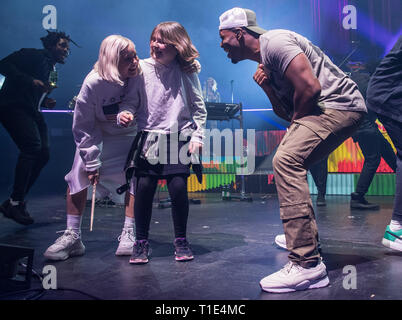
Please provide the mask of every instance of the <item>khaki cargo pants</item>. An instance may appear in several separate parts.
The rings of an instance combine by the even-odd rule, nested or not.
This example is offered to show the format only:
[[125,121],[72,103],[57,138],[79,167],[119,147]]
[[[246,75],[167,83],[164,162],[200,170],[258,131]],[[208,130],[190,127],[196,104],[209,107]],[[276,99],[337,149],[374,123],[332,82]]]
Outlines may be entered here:
[[357,129],[364,114],[360,112],[343,111],[332,109],[326,109],[315,114],[296,120],[291,126],[281,142],[273,159],[273,166],[280,207],[280,217],[283,223],[287,247],[290,252],[289,259],[303,267],[315,267],[320,257],[318,250],[318,232],[307,180],[307,171],[311,165],[329,154],[333,151]]

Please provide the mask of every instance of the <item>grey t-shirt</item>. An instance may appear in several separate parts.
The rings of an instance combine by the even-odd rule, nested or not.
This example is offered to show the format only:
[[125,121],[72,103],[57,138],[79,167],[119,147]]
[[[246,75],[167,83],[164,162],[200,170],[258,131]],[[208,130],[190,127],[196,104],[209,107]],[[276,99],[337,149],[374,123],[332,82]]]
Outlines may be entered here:
[[364,99],[358,89],[357,85],[324,54],[321,49],[314,45],[306,38],[292,31],[279,29],[275,30],[271,30],[259,37],[262,62],[269,71],[273,89],[280,100],[284,103],[290,116],[294,111],[293,99],[294,93],[294,89],[291,83],[285,79],[284,75],[290,63],[295,57],[301,53],[305,54],[310,62],[314,73],[321,85],[321,95],[319,99],[319,107],[324,108],[352,111],[360,111],[367,112],[367,110]]

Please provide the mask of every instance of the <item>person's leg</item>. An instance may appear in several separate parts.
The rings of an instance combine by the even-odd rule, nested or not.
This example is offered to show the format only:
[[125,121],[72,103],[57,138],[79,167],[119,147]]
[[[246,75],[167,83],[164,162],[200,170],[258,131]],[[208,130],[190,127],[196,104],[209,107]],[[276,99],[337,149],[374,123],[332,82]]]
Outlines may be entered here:
[[172,215],[174,226],[175,238],[186,238],[186,232],[189,210],[189,203],[187,187],[187,176],[178,175],[176,176],[172,176],[167,178],[167,184],[168,190],[172,205]]
[[307,171],[312,164],[325,157],[334,150],[356,130],[362,118],[362,114],[358,113],[333,110],[327,110],[322,114],[308,116],[292,124],[277,150],[273,162],[274,172],[280,208],[280,215],[283,222],[290,262],[281,270],[262,279],[260,283],[262,289],[269,292],[287,292],[322,287],[328,285],[329,281],[327,275],[325,266],[321,261],[318,249],[318,232],[306,177]]
[[42,169],[43,169],[48,162],[50,157],[49,141],[48,136],[48,129],[44,119],[41,114],[37,121],[38,129],[40,137],[41,143],[41,150],[37,159],[32,169],[31,173],[26,190],[26,195],[31,188],[38,178]]
[[125,199],[125,217],[131,218],[134,219],[134,210],[135,196],[129,192],[126,192]]
[[397,165],[397,159],[394,150],[391,145],[388,141],[383,135],[383,134],[379,132],[380,136],[379,141],[380,139],[380,150],[381,156],[392,170],[396,173]]
[[380,205],[370,203],[365,199],[365,195],[367,192],[373,179],[381,160],[380,150],[381,144],[379,137],[380,132],[374,128],[362,131],[356,138],[364,157],[364,162],[362,170],[357,183],[355,192],[351,194],[351,200],[350,205],[352,209],[371,210],[378,210]]
[[396,250],[402,251],[402,123],[396,121],[387,117],[379,115],[379,119],[384,126],[388,133],[397,151],[396,159],[397,157],[396,180],[395,196],[394,203],[394,207],[390,224],[387,227],[382,241],[383,245]]
[[4,127],[21,152],[16,163],[13,190],[10,199],[6,200],[0,207],[1,212],[8,218],[12,219],[19,223],[26,225],[30,224],[34,222],[26,210],[24,201],[25,197],[35,165],[41,157],[42,145],[41,137],[37,122],[34,117],[15,107],[1,113],[1,120]]
[[134,203],[135,220],[136,238],[138,240],[147,240],[149,231],[150,224],[152,213],[152,207],[154,195],[157,187],[158,178],[151,176],[147,176],[143,177],[137,177],[136,200]]
[[62,236],[57,239],[44,253],[45,258],[52,260],[65,260],[70,257],[83,255],[85,252],[85,247],[82,242],[81,237],[81,230],[82,216],[85,209],[87,193],[87,188],[75,194],[71,194],[68,186],[66,196],[67,223],[67,227]]
[[187,188],[187,181],[188,177],[185,175],[176,175],[167,177],[167,185],[172,204],[172,214],[175,236],[174,247],[175,245],[175,261],[188,261],[193,259],[194,257],[186,237],[188,216],[189,212],[189,204]]
[[143,177],[137,177],[136,182],[134,207],[135,229],[136,233],[135,235],[136,239],[133,247],[133,251],[129,262],[132,264],[143,264],[148,262],[148,258],[151,252],[148,241],[148,237],[152,213],[152,207],[154,195],[157,187],[158,178],[153,176],[147,176]]
[[308,128],[299,124],[293,124],[282,141],[273,159],[273,165],[276,185],[280,207],[280,214],[284,227],[286,238],[287,247],[290,252],[289,259],[295,263],[302,264],[306,267],[316,265],[320,256],[317,249],[317,244],[318,234],[309,190],[306,177],[307,173],[307,169],[304,163],[310,152],[320,144],[322,139]]
[[315,163],[310,167],[310,171],[314,181],[317,187],[318,193],[317,200],[316,202],[317,206],[324,206],[326,205],[325,200],[328,172],[328,157],[325,157],[325,158],[316,163]]
[[39,127],[37,121],[31,116],[27,115],[23,112],[19,111],[15,111],[9,114],[3,124],[20,151],[15,170],[15,176],[13,190],[11,198],[16,201],[23,201],[30,181],[33,169],[41,155],[40,154],[42,150],[42,142]]
[[85,208],[87,195],[87,189],[85,189],[75,194],[70,194],[70,190],[68,186],[67,190],[66,199],[66,206],[67,214],[70,215],[78,216],[82,216],[83,213]]

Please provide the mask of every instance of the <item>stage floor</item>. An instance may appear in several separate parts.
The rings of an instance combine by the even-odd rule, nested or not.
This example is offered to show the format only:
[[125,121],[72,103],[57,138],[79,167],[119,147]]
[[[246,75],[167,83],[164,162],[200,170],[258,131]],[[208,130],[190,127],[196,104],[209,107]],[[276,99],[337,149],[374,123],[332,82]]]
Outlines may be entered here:
[[[393,197],[368,197],[369,201],[381,204],[381,211],[351,211],[348,196],[327,196],[327,206],[315,208],[322,246],[323,258],[328,270],[331,284],[327,288],[284,294],[269,294],[260,290],[259,281],[264,277],[280,269],[288,260],[286,251],[277,248],[273,243],[275,236],[283,232],[279,216],[278,201],[275,195],[253,195],[254,202],[222,202],[219,194],[190,194],[190,198],[200,198],[203,204],[190,206],[188,236],[196,257],[192,262],[181,263],[174,261],[173,232],[170,209],[154,209],[150,233],[150,243],[153,251],[150,262],[145,265],[130,265],[127,257],[116,257],[117,239],[123,223],[123,208],[96,208],[93,233],[89,231],[89,207],[84,214],[82,239],[86,247],[86,255],[57,263],[46,261],[42,253],[60,235],[55,232],[65,229],[65,201],[63,195],[55,195],[30,197],[28,207],[36,223],[26,228],[0,216],[0,243],[35,248],[34,269],[40,273],[45,265],[52,264],[57,268],[57,286],[79,290],[102,299],[170,300],[353,300],[402,299],[401,283],[402,275],[402,253],[393,251],[382,246],[381,241],[385,228],[391,217]],[[57,290],[48,292],[40,299],[90,299],[80,292]],[[348,282],[347,274],[343,274],[344,266],[352,265],[357,269],[356,289],[345,290],[344,284]],[[31,288],[40,288],[43,284],[33,277]],[[14,299],[21,297],[9,296]]]

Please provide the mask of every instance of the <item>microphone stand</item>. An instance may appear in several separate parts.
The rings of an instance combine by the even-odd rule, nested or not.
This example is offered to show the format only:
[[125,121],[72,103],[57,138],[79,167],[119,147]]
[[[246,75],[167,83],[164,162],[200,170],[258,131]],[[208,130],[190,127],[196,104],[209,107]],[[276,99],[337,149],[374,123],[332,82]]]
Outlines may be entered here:
[[[225,199],[227,200],[238,200],[243,201],[252,202],[252,198],[246,195],[245,190],[245,181],[244,174],[241,174],[241,192],[240,196],[230,196],[229,199]],[[238,118],[238,119],[240,123],[240,130],[241,130],[243,134],[241,144],[242,148],[241,149],[241,153],[240,157],[241,165],[244,165],[244,152],[243,139],[244,135],[243,128],[243,114],[242,105],[240,102],[240,114]],[[232,104],[234,104],[234,100],[233,87],[234,80],[231,80],[231,99]]]

